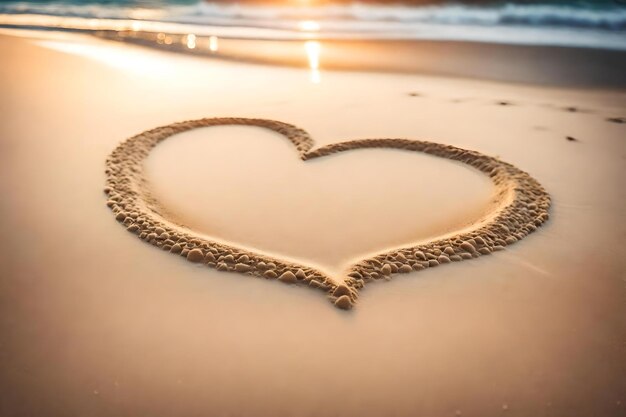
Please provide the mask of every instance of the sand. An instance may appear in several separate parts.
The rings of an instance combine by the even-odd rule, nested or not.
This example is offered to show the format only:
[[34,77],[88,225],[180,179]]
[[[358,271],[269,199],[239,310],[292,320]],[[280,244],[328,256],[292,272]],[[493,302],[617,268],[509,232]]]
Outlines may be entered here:
[[626,52],[619,50],[604,50],[588,48],[531,46],[523,45],[503,45],[485,42],[417,41],[388,40],[375,42],[351,40],[324,40],[323,46],[316,41],[303,42],[258,41],[251,45],[249,40],[196,36],[194,49],[190,50],[187,45],[187,35],[156,33],[137,31],[96,31],[95,35],[102,38],[138,44],[154,48],[231,60],[240,62],[267,63],[304,67],[311,64],[312,58],[322,53],[324,69],[341,70],[372,70],[397,73],[401,72],[452,76],[526,83],[542,84],[551,86],[598,87],[610,88],[615,86],[626,87]]
[[[284,283],[293,284],[297,282],[295,273],[299,273],[304,284],[326,291],[333,303],[341,309],[350,309],[356,300],[358,291],[367,283],[379,279],[390,278],[396,273],[408,273],[456,261],[487,255],[523,238],[547,220],[550,198],[538,182],[526,173],[495,158],[451,146],[428,142],[403,139],[369,139],[341,142],[313,150],[313,141],[307,132],[294,126],[273,120],[238,118],[209,118],[163,126],[144,132],[129,139],[116,148],[106,161],[107,182],[104,190],[108,197],[107,204],[112,210],[117,220],[141,239],[166,251],[178,254],[195,263],[203,262],[219,270],[245,273],[258,277],[275,278]],[[149,190],[148,180],[142,175],[144,160],[155,146],[173,135],[193,129],[225,125],[255,126],[273,130],[289,139],[303,161],[362,148],[392,148],[425,153],[465,163],[490,176],[495,186],[494,198],[489,211],[463,228],[431,241],[411,245],[372,256],[348,267],[345,278],[328,276],[321,271],[302,265],[287,262],[243,248],[218,242],[209,237],[203,237],[183,224],[173,221],[155,196]],[[434,181],[426,181],[426,187],[439,187]],[[373,188],[369,191],[373,194],[378,190]]]
[[[626,155],[623,120],[626,98],[622,89],[563,88],[432,76],[325,71],[322,48],[321,71],[313,78],[311,70],[253,65],[177,55],[75,35],[62,37],[38,33],[31,39],[0,36],[4,65],[0,66],[0,159],[0,209],[3,240],[0,255],[0,386],[0,415],[211,415],[300,416],[341,415],[619,416],[624,412],[626,333],[623,166]],[[513,180],[508,169],[526,171],[551,196],[550,218],[524,239],[486,256],[465,260],[482,244],[476,240],[445,246],[429,268],[367,283],[350,311],[329,307],[318,292],[299,289],[307,271],[281,271],[276,263],[265,271],[273,280],[249,278],[253,257],[224,258],[218,268],[208,268],[139,241],[116,221],[101,190],[106,182],[105,160],[125,139],[161,126],[213,117],[240,117],[280,121],[308,131],[316,149],[332,149],[338,143],[366,138],[404,138],[407,144],[428,142],[468,150],[507,167],[503,183]],[[399,233],[406,219],[392,201],[402,187],[378,187],[371,197],[389,222],[366,248],[397,249],[418,235],[429,239],[487,214],[498,214],[489,203],[498,187],[484,171],[444,158],[400,150],[359,149],[302,161],[286,139],[272,138],[291,154],[295,163],[317,170],[334,159],[350,171],[362,160],[396,152],[422,162],[436,177],[471,178],[455,182],[476,192],[469,209],[448,209],[455,199],[435,199],[450,218],[435,229],[418,229],[416,235]],[[146,162],[153,170],[163,169],[157,153],[184,140],[191,131],[157,145]],[[338,283],[330,296],[340,307],[353,305],[351,286]],[[384,162],[392,175],[416,173],[409,158],[405,163]],[[154,195],[170,186],[151,171],[145,173]],[[359,199],[365,187],[336,187],[338,191]],[[451,196],[465,196],[454,181],[442,180]],[[187,167],[182,163],[168,172],[183,179]],[[411,210],[424,210],[429,205],[406,200]],[[431,268],[442,261],[459,255],[463,260]],[[238,164],[237,153],[223,153],[223,159]],[[216,234],[215,240],[231,242],[232,235]],[[210,183],[216,178],[198,178],[189,184]],[[226,185],[239,177],[225,176],[219,180]],[[236,247],[256,246],[244,238]],[[379,271],[394,274],[391,262]],[[349,248],[344,254],[369,255]],[[288,157],[271,163],[290,164]],[[313,278],[308,286],[325,285]],[[417,249],[408,255],[423,259]]]

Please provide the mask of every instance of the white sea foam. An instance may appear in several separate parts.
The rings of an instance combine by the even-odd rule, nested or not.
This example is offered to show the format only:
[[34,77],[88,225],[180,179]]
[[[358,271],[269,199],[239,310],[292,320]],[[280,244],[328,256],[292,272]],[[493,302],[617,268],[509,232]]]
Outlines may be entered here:
[[[57,2],[40,4],[10,2],[0,5],[0,25],[23,26],[46,26],[71,29],[109,28],[114,29],[131,21],[141,21],[144,28],[157,29],[159,23],[168,23],[162,27],[182,32],[208,33],[227,37],[256,37],[264,39],[299,39],[313,34],[302,34],[302,21],[316,21],[314,36],[318,38],[383,39],[425,39],[570,46],[626,50],[626,7],[617,5],[601,7],[579,7],[559,5],[527,5],[511,3],[486,7],[455,5],[423,6],[376,6],[357,3],[344,5],[310,6],[262,6],[201,2],[193,4],[146,7],[90,3],[70,4]],[[90,20],[87,28],[81,19]],[[94,23],[92,19],[101,19],[100,23]]]

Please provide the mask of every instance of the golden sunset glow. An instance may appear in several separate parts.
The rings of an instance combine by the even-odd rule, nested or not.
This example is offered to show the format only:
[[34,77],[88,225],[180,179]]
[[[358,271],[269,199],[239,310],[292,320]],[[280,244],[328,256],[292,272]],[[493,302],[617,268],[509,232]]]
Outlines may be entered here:
[[196,47],[196,36],[193,34],[188,34],[185,39],[186,39],[186,44],[187,48],[191,49],[195,49]]
[[321,81],[320,70],[320,60],[321,44],[317,41],[306,41],[304,45],[305,49],[307,55],[308,65],[310,69],[310,78],[311,82],[315,83],[319,83]]
[[158,77],[169,74],[167,61],[161,58],[144,52],[130,51],[118,45],[87,45],[79,43],[48,40],[37,41],[39,46],[69,54],[80,56],[103,63],[109,66],[120,70],[133,72],[143,76]]
[[218,46],[218,37],[216,36],[210,36],[209,39],[209,50],[212,52],[217,52],[219,47]]
[[626,0],[0,0],[0,385],[0,417],[185,417],[337,417],[626,417],[626,194],[623,186],[626,149]]
[[303,20],[305,21],[300,21],[298,25],[299,30],[303,32],[317,32],[319,31],[321,27],[319,23],[313,20]]

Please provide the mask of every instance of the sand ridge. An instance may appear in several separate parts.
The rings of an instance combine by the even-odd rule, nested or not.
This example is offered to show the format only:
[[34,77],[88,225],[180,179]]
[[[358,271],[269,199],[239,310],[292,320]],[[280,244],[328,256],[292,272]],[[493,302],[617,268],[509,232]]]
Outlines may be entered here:
[[[549,218],[550,197],[540,184],[528,174],[510,164],[480,153],[434,142],[404,139],[361,139],[332,144],[312,151],[314,143],[307,132],[295,126],[274,120],[242,118],[205,118],[166,125],[146,131],[128,139],[115,148],[106,161],[106,185],[104,190],[108,197],[107,204],[112,210],[116,219],[139,238],[164,250],[184,257],[191,262],[201,263],[219,270],[235,272],[293,284],[305,285],[325,292],[336,307],[350,310],[357,300],[358,291],[371,281],[390,278],[396,274],[417,271],[456,261],[471,259],[500,250],[530,234]],[[424,243],[388,251],[357,262],[347,272],[347,277],[343,283],[317,269],[232,245],[220,243],[198,234],[171,219],[152,195],[143,173],[143,161],[157,144],[175,134],[198,128],[221,125],[255,126],[272,130],[286,137],[296,148],[303,161],[336,153],[362,148],[393,148],[424,153],[464,163],[489,176],[496,188],[491,211],[482,218],[455,234]]]

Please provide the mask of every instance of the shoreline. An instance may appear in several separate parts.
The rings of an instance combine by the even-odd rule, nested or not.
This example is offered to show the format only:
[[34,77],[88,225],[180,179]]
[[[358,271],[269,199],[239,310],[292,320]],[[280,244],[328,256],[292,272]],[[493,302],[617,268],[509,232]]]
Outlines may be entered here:
[[[159,32],[103,30],[63,29],[15,26],[3,26],[10,30],[34,30],[46,32],[79,33],[102,39],[132,44],[163,51],[235,62],[303,68],[319,71],[328,70],[430,75],[542,86],[595,88],[600,89],[626,89],[626,50],[598,49],[579,47],[509,44],[470,41],[426,40],[344,40],[322,39],[278,40],[257,40],[245,38],[227,38]],[[190,47],[189,36],[193,36],[193,48]]]

